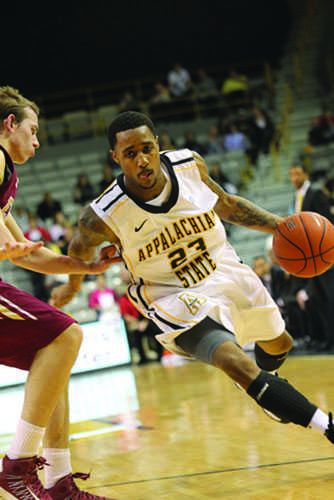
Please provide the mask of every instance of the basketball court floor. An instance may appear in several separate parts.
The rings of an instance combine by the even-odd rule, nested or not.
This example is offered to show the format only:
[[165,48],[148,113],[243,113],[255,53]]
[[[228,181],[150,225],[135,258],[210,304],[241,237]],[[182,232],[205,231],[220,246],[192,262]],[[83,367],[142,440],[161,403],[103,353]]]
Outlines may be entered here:
[[[219,499],[242,500],[321,500],[334,498],[334,446],[317,432],[290,424],[286,425],[275,423],[263,414],[262,410],[217,369],[197,362],[189,362],[181,366],[163,366],[159,363],[110,369],[72,376],[70,387],[71,409],[71,444],[73,471],[92,473],[88,482],[78,481],[79,486],[93,493],[121,500],[198,500]],[[291,356],[279,372],[325,411],[334,410],[333,355]],[[0,453],[4,454],[11,439],[20,410],[23,396],[23,385],[0,389]]]

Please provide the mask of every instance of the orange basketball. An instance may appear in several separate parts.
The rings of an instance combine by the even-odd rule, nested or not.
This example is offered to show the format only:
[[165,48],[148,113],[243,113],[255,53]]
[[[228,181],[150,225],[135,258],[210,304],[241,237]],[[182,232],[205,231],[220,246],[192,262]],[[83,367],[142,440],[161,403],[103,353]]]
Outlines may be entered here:
[[273,241],[273,251],[281,267],[291,274],[301,277],[313,277],[321,274],[330,268],[334,260],[334,227],[328,219],[316,213],[310,212],[302,212],[299,214],[293,214],[285,219],[274,232]]

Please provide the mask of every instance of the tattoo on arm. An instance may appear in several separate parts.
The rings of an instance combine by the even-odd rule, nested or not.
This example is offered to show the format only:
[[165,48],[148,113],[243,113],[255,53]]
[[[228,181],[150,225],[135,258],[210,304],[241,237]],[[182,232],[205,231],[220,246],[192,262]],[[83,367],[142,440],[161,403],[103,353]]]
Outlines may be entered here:
[[242,198],[236,197],[234,209],[229,215],[226,219],[230,222],[238,224],[247,227],[263,227],[268,226],[273,229],[277,227],[281,220],[276,216]]

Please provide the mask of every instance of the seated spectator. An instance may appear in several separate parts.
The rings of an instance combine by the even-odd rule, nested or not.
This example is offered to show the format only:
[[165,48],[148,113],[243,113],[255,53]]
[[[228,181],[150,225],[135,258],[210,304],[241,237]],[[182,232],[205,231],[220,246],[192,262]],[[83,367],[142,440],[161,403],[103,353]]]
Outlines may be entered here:
[[101,274],[96,277],[96,289],[91,292],[89,296],[89,308],[96,310],[97,319],[101,320],[106,313],[111,311],[114,307],[118,300],[117,296],[114,290],[106,286],[106,280],[105,275]]
[[218,162],[214,162],[210,165],[209,169],[210,173],[210,177],[218,184],[227,192],[231,194],[237,194],[238,190],[236,186],[232,183],[230,181],[228,177],[223,171],[220,166]]
[[252,113],[254,118],[250,121],[255,131],[255,136],[254,134],[253,139],[259,151],[265,154],[269,154],[269,147],[275,131],[275,127],[273,122],[269,116],[264,110],[259,107],[253,107]]
[[103,176],[99,183],[99,192],[101,193],[105,191],[112,183],[115,179],[115,177],[111,166],[107,164],[106,163],[103,167]]
[[243,133],[247,136],[250,141],[254,132],[253,125],[253,115],[251,115],[248,109],[240,108],[234,120],[234,122],[238,130]]
[[[120,297],[118,303],[121,315],[124,321],[128,337],[128,340],[132,356],[134,359],[134,350],[139,357],[138,364],[145,364],[149,362],[148,351],[150,348],[155,351],[156,359],[160,361],[162,356],[163,348],[161,344],[154,337],[161,332],[154,322],[142,316],[129,299],[126,293],[122,293]],[[129,276],[125,266],[122,266],[120,270],[120,276],[123,283],[128,283]],[[146,349],[144,346],[145,339],[147,343]]]
[[197,72],[197,81],[194,87],[195,94],[200,99],[209,97],[217,94],[217,87],[216,83],[213,78],[207,75],[206,71],[201,67]]
[[52,241],[55,242],[65,235],[66,229],[66,224],[67,222],[64,214],[61,211],[54,214],[52,223],[49,228],[49,231],[51,238]]
[[326,195],[328,196],[330,204],[330,210],[333,218],[331,219],[334,220],[334,177],[329,177],[326,181],[324,185],[324,189],[323,189]]
[[14,207],[13,207],[15,215],[15,221],[16,221],[23,232],[27,231],[29,226],[29,216],[30,212],[23,207],[24,206],[14,204]]
[[171,98],[168,88],[160,82],[157,82],[155,86],[155,93],[151,98],[149,101],[149,104],[161,104],[165,103],[170,102]]
[[212,126],[209,131],[208,137],[206,143],[206,154],[211,155],[209,154],[214,154],[219,153],[224,151],[223,141],[221,136],[219,135],[217,126]]
[[[51,237],[49,233],[46,228],[42,225],[38,223],[38,220],[35,214],[29,214],[29,226],[25,232],[24,231],[24,236],[28,239],[32,241],[44,241],[44,243],[51,242]],[[31,282],[33,291],[33,295],[40,300],[47,303],[49,296],[46,287],[45,283],[46,275],[41,273],[29,270],[25,270],[29,275]]]
[[239,74],[236,70],[232,68],[229,73],[229,75],[224,81],[222,86],[221,91],[228,104],[233,107],[236,105],[238,106],[247,102],[249,84],[248,86],[248,80],[246,76]]
[[172,139],[166,131],[162,131],[159,135],[159,146],[161,151],[163,151],[174,150],[176,147],[174,140]]
[[119,112],[128,111],[128,110],[141,112],[142,111],[140,103],[136,97],[129,91],[125,91],[121,100],[118,106]]
[[167,76],[168,86],[169,91],[172,97],[181,97],[185,96],[189,94],[193,88],[193,83],[190,74],[187,69],[183,68],[179,62],[176,62],[173,67],[173,69],[169,72]]
[[229,133],[230,129],[231,122],[229,117],[228,114],[223,114],[225,115],[220,116],[217,123],[218,135],[223,137],[225,134]]
[[44,221],[48,219],[52,219],[55,213],[60,212],[61,212],[62,208],[61,203],[57,200],[52,198],[51,194],[49,192],[45,192],[43,198],[43,199],[37,206],[36,213],[39,218]]
[[230,132],[226,133],[223,139],[224,151],[240,150],[244,152],[249,148],[250,143],[248,139],[244,133],[238,131],[235,124],[230,124]]
[[48,230],[41,224],[39,224],[36,215],[30,213],[29,218],[29,224],[27,229],[24,233],[24,236],[28,239],[35,242],[38,241],[51,242],[51,236]]
[[68,248],[73,236],[73,227],[70,221],[68,221],[65,226],[65,232],[56,242],[60,250],[63,255],[67,255],[68,253]]
[[329,114],[326,119],[326,115],[322,115],[321,117],[316,117],[311,119],[311,127],[308,133],[308,143],[312,146],[324,145],[329,143],[329,142],[333,141],[334,137],[334,126],[332,122],[332,118],[330,114]]
[[78,175],[78,176],[74,191],[74,202],[83,205],[93,200],[95,195],[95,191],[93,187],[88,178],[87,174],[82,173]]
[[201,155],[205,155],[206,153],[206,149],[205,145],[201,143],[197,140],[194,132],[190,130],[186,132],[185,137],[185,141],[183,145],[184,148],[187,148],[191,150],[196,152]]

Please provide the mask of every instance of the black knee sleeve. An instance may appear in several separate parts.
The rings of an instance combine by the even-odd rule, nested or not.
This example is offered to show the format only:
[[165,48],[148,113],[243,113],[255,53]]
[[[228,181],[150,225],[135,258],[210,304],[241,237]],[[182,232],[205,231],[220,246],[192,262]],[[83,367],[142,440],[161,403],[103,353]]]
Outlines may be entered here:
[[256,342],[255,344],[254,353],[257,366],[263,370],[269,371],[273,371],[278,369],[284,362],[288,354],[288,352],[277,354],[279,355],[273,355],[269,354],[262,349]]
[[307,428],[317,408],[317,407],[285,380],[281,378],[268,373],[262,370],[257,378],[251,383],[247,390],[247,394],[251,396],[261,407],[269,411],[278,417],[283,421],[288,422],[292,422]]

